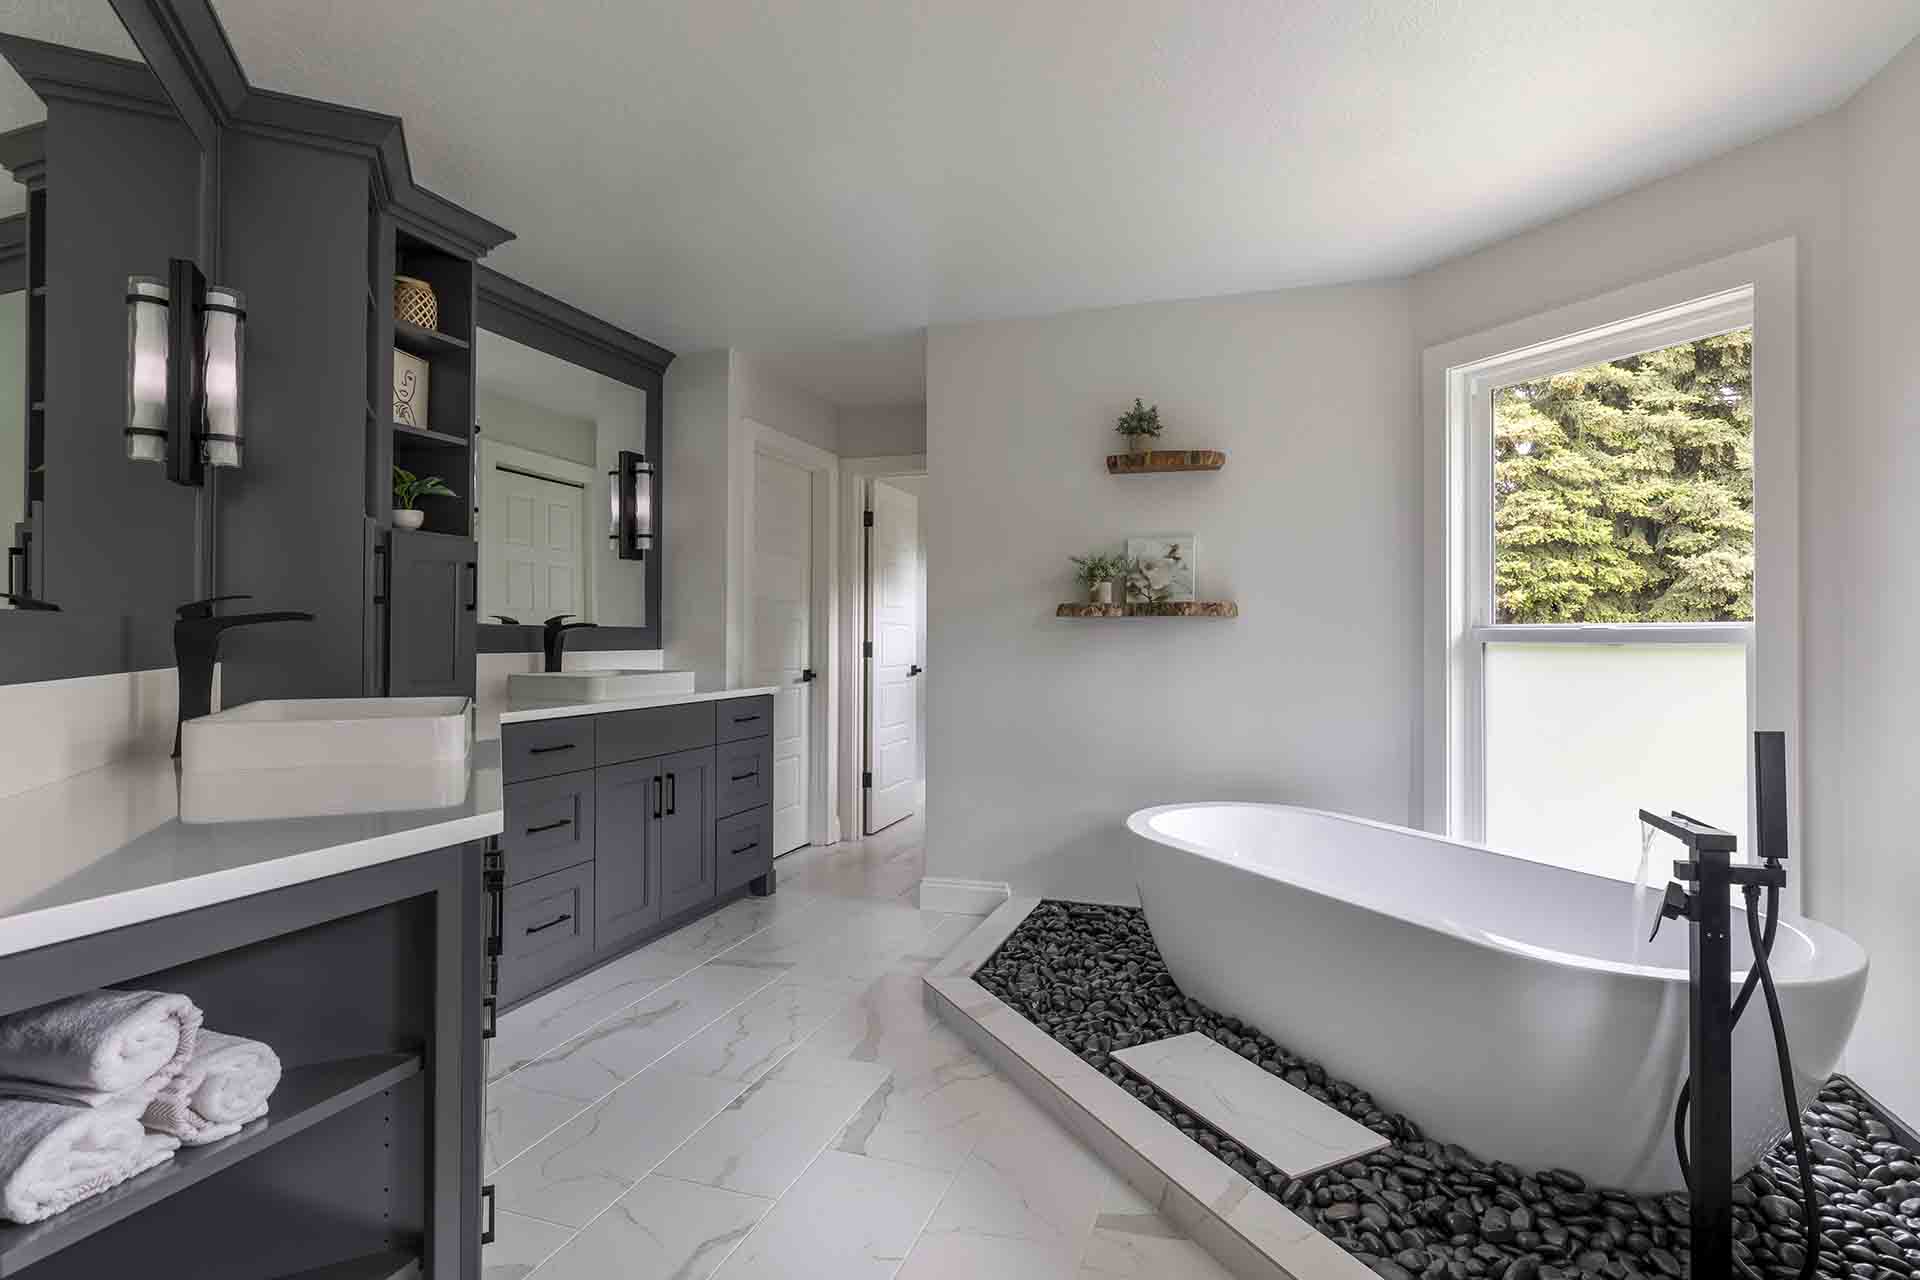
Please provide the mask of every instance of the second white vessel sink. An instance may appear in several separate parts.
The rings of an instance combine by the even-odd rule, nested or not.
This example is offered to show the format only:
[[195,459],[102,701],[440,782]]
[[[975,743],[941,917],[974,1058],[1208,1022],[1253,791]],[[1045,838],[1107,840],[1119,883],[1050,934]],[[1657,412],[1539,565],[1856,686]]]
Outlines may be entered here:
[[688,670],[581,669],[573,671],[510,674],[508,684],[510,698],[550,703],[613,701],[695,691],[695,672]]
[[188,774],[335,765],[409,765],[466,761],[472,737],[472,700],[470,698],[370,698],[262,700],[184,722],[181,735],[182,771]]

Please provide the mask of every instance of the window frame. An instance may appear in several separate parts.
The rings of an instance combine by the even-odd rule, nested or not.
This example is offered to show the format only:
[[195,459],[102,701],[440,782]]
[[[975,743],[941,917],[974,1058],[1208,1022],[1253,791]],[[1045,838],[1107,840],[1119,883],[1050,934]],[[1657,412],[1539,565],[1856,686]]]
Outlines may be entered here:
[[[1428,444],[1428,632],[1421,788],[1424,825],[1433,831],[1478,843],[1485,837],[1485,682],[1487,645],[1499,643],[1663,644],[1743,644],[1747,651],[1749,728],[1785,728],[1789,738],[1789,843],[1798,853],[1800,767],[1798,553],[1797,249],[1787,239],[1426,350],[1423,371]],[[1754,331],[1756,620],[1748,623],[1500,624],[1493,617],[1492,392],[1515,382],[1643,352],[1750,325]],[[1798,908],[1798,859],[1790,860],[1789,905]]]

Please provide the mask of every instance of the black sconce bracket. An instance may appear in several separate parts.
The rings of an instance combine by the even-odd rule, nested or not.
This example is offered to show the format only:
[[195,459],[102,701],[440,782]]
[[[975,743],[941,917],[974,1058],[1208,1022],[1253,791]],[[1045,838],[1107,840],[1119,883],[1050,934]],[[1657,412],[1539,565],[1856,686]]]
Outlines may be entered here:
[[193,260],[176,258],[169,261],[169,331],[167,388],[168,478],[177,484],[196,487],[205,483],[201,435],[206,417],[205,357],[202,312],[206,291],[206,279]]

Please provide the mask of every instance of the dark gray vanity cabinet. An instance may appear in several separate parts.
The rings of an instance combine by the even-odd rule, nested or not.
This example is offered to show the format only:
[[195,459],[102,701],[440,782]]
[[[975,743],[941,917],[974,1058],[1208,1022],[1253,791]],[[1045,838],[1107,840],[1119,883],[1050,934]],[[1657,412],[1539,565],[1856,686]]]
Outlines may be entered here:
[[744,889],[772,893],[771,770],[771,699],[752,696],[505,724],[501,738],[506,807],[501,860],[507,915],[498,996],[510,1005],[595,963],[608,960],[730,900]]
[[656,761],[647,760],[602,767],[596,771],[596,839],[594,864],[596,885],[596,948],[603,951],[619,946],[623,941],[643,934],[662,917],[659,867],[654,855],[662,778]]
[[388,570],[385,597],[388,620],[387,695],[397,697],[475,695],[478,545],[469,538],[395,528],[389,534]]

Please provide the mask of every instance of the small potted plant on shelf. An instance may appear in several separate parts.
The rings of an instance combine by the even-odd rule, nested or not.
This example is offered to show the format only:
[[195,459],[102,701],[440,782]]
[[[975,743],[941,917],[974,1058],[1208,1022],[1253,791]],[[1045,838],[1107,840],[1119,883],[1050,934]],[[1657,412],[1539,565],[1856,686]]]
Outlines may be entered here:
[[426,513],[416,508],[417,499],[424,497],[455,497],[459,496],[438,476],[420,477],[396,465],[393,469],[393,492],[395,504],[392,514],[394,526],[414,531],[422,527]]
[[1145,406],[1137,396],[1131,409],[1121,415],[1116,424],[1116,431],[1126,438],[1131,453],[1144,454],[1150,450],[1154,441],[1160,436],[1162,428],[1157,404],[1151,407]]
[[1114,583],[1121,578],[1125,570],[1124,557],[1096,553],[1086,556],[1071,557],[1079,583],[1087,591],[1089,603],[1099,605],[1113,604]]

